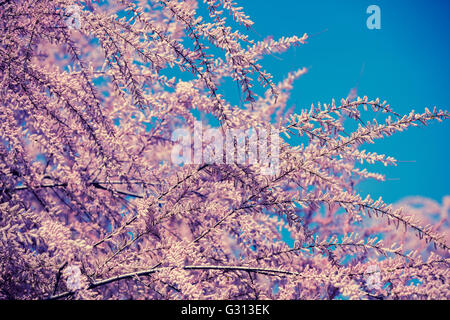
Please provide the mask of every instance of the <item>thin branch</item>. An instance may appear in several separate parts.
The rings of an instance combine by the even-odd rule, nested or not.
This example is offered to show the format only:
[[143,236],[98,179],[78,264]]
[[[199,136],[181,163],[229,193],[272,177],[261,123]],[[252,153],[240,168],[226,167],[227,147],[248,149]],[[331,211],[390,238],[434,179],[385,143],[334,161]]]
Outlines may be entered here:
[[[290,271],[267,268],[252,267],[238,266],[223,266],[193,265],[191,266],[185,266],[180,269],[187,270],[209,270],[232,271],[237,271],[252,272],[262,274],[275,276],[284,275],[297,276],[301,273]],[[118,281],[132,278],[142,276],[147,276],[164,270],[171,269],[175,269],[175,267],[164,267],[156,268],[154,267],[149,269],[141,271],[129,273],[124,274],[106,279],[97,281],[90,284],[87,289],[93,289],[105,285]],[[66,297],[71,296],[76,292],[70,291],[66,291],[68,292],[61,293],[57,295],[53,295],[48,299],[53,300],[60,299]]]

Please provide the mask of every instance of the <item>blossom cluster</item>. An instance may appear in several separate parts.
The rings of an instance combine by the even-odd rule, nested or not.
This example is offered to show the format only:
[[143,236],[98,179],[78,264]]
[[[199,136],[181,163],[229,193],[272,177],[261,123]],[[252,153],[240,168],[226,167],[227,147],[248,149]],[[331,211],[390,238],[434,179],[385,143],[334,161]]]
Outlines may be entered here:
[[[307,46],[308,34],[256,41],[249,36],[253,21],[234,0],[112,0],[106,1],[42,0],[5,0],[0,8],[0,299],[449,299],[449,197],[441,204],[419,197],[393,205],[358,194],[358,182],[368,179],[385,180],[383,173],[368,171],[371,164],[397,165],[393,157],[364,150],[364,146],[408,128],[450,118],[448,112],[436,108],[400,115],[386,102],[355,95],[294,110],[288,104],[294,81],[309,71],[305,68],[289,73],[284,80],[275,81],[260,61],[267,55],[278,55],[293,47]],[[276,155],[277,171],[264,175],[264,162],[216,161],[173,163],[174,131],[193,133],[200,117],[204,131],[224,132],[231,130],[276,132],[277,141]],[[238,86],[241,102],[235,106],[222,86],[228,80]],[[251,142],[256,153],[266,148],[264,139]]]

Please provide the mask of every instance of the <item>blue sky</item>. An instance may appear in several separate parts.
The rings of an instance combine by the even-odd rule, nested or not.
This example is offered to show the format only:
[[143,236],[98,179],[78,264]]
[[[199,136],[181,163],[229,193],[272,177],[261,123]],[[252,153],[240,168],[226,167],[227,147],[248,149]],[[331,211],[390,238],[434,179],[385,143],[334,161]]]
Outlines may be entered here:
[[[350,89],[359,82],[358,94],[373,99],[379,97],[381,101],[386,100],[399,114],[407,113],[412,109],[419,111],[436,106],[441,109],[450,110],[450,90],[449,86],[450,64],[449,17],[450,1],[411,1],[397,0],[393,1],[333,0],[309,1],[287,0],[268,1],[254,0],[236,0],[255,23],[250,35],[256,40],[271,35],[275,38],[306,33],[312,35],[307,44],[279,56],[282,60],[269,57],[262,61],[263,67],[273,74],[275,82],[281,80],[288,72],[303,67],[310,67],[309,72],[295,83],[295,89],[290,101],[298,110],[318,101],[328,103],[334,97],[337,101],[346,97]],[[360,185],[361,194],[369,193],[376,198],[381,196],[388,202],[394,202],[406,196],[415,195],[426,196],[440,201],[444,195],[450,194],[450,173],[448,169],[450,125],[448,121],[441,123],[435,122],[424,128],[413,128],[367,146],[367,150],[388,154],[402,161],[416,161],[412,162],[400,162],[397,167],[372,166],[368,168],[385,174],[389,180],[385,182],[365,182]],[[381,30],[369,30],[365,24],[369,16],[366,12],[367,7],[374,4],[381,8]],[[371,120],[366,116],[365,121]]]

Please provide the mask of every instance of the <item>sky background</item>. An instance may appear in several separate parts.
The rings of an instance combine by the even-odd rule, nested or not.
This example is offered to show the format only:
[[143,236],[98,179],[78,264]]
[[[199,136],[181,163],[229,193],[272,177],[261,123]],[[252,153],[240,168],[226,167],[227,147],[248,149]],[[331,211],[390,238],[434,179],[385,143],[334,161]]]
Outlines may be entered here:
[[[295,88],[288,105],[295,105],[297,111],[318,102],[330,103],[333,97],[338,101],[347,96],[350,90],[358,84],[358,95],[387,101],[400,114],[408,113],[412,109],[423,112],[425,107],[450,110],[449,76],[450,72],[450,43],[449,39],[450,21],[450,1],[411,1],[397,0],[393,1],[333,0],[308,1],[290,0],[264,1],[258,0],[236,0],[255,23],[250,34],[253,39],[260,40],[270,35],[276,39],[283,36],[302,35],[306,32],[311,36],[306,45],[288,51],[277,58],[271,57],[264,58],[261,63],[266,70],[272,73],[275,83],[281,80],[290,72],[302,67],[309,67],[308,73],[295,82]],[[367,150],[390,155],[401,161],[396,168],[365,164],[370,170],[385,174],[389,180],[382,182],[368,181],[360,184],[359,188],[362,195],[369,194],[374,198],[381,196],[388,202],[395,202],[404,197],[419,195],[432,198],[440,202],[443,196],[450,194],[449,148],[450,122],[446,121],[442,123],[434,122],[427,127],[413,128],[363,147]],[[365,24],[369,16],[366,12],[367,7],[374,4],[381,8],[381,30],[369,30]],[[363,121],[372,120],[366,116]]]

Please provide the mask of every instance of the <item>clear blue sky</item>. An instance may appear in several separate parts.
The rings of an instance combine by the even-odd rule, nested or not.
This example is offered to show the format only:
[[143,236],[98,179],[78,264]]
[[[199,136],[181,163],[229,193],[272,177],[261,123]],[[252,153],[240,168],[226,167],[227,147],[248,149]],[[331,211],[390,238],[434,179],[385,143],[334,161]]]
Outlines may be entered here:
[[[312,36],[306,45],[292,50],[280,56],[282,61],[269,56],[262,61],[263,67],[274,75],[275,81],[279,81],[289,72],[301,67],[310,67],[310,72],[295,83],[296,87],[290,101],[299,110],[319,101],[328,103],[333,98],[340,101],[359,80],[358,95],[386,100],[399,113],[403,114],[412,109],[419,111],[436,106],[441,109],[450,110],[450,40],[450,1],[417,1],[393,0],[389,1],[337,0],[306,1],[292,0],[263,1],[259,0],[236,0],[255,23],[252,37],[258,40],[270,35],[277,37],[307,33]],[[374,197],[382,196],[387,202],[394,202],[406,196],[415,195],[427,196],[440,201],[443,195],[450,194],[449,147],[450,121],[440,123],[436,122],[424,128],[413,128],[368,146],[367,150],[388,154],[400,160],[413,162],[401,162],[397,167],[367,166],[387,175],[390,180],[382,183],[366,182],[360,185],[361,194],[369,193]],[[367,15],[366,10],[370,4],[377,4],[381,10],[381,30],[369,30],[366,26]],[[364,73],[359,76],[364,63]]]

